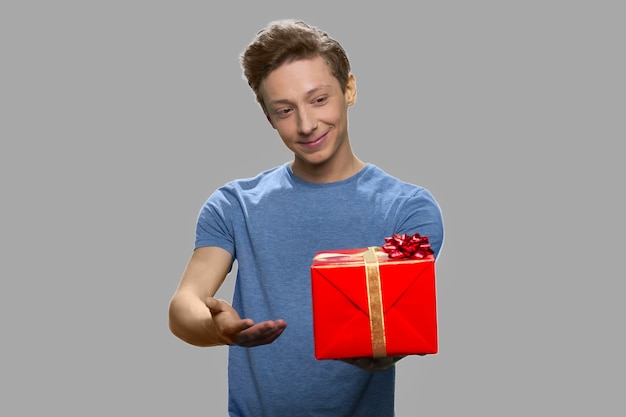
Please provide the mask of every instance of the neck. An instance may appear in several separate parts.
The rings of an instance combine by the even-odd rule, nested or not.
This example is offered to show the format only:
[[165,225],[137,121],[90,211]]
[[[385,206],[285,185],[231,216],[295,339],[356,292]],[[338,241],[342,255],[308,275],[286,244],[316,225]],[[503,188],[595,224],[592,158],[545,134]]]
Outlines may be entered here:
[[329,161],[319,164],[307,164],[306,162],[296,158],[290,165],[294,174],[305,181],[316,183],[327,183],[341,181],[351,177],[358,173],[366,164],[358,159],[355,154],[350,153],[349,157],[344,161]]

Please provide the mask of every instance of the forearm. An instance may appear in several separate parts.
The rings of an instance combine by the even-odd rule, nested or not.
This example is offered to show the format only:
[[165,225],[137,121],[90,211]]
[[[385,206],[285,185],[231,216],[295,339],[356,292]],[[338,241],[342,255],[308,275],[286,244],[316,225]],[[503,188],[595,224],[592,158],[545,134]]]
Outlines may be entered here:
[[191,293],[176,293],[170,302],[169,309],[169,326],[170,330],[175,336],[192,345],[202,347],[222,345],[225,344],[219,336],[213,321],[210,311],[204,302]]

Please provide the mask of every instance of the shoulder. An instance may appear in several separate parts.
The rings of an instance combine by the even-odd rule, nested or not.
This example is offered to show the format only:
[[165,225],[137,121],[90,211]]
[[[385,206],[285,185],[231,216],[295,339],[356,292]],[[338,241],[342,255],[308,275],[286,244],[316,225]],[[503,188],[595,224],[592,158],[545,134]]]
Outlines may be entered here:
[[221,195],[230,196],[252,194],[258,194],[268,190],[283,187],[288,178],[288,173],[286,167],[286,163],[261,172],[252,177],[242,178],[230,181],[217,189],[214,194]]
[[265,199],[272,191],[280,189],[280,183],[285,171],[284,166],[278,166],[262,172],[252,177],[233,180],[224,184],[212,192],[205,201],[198,216],[198,226],[204,229],[217,228],[224,230],[230,229],[233,224],[238,224],[252,210],[260,207],[259,202]]
[[400,179],[369,163],[366,174],[370,179],[364,183],[370,183],[369,187],[373,187],[369,192],[375,192],[386,205],[399,207],[400,211],[407,212],[419,212],[421,216],[435,217],[439,218],[441,214],[440,206],[431,191],[423,186]]
[[380,190],[385,190],[387,194],[408,197],[417,195],[423,193],[428,193],[428,190],[421,186],[401,179],[388,173],[379,167],[370,163],[366,165],[363,175],[364,183],[377,188]]

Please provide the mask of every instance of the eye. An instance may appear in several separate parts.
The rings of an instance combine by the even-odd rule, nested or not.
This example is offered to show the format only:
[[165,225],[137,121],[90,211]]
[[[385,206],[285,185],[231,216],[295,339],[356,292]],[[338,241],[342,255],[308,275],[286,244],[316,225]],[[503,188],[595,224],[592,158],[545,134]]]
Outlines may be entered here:
[[326,103],[328,99],[328,96],[321,96],[314,99],[313,103],[317,105],[321,105]]
[[278,117],[283,118],[288,117],[293,110],[294,109],[287,107],[283,108],[281,108],[276,110],[275,113]]

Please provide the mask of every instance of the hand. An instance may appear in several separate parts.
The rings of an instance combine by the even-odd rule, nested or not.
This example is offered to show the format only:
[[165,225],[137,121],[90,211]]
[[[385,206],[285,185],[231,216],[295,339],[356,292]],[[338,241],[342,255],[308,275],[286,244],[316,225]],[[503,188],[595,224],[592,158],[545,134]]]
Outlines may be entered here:
[[230,345],[236,345],[246,347],[252,347],[271,343],[279,337],[286,327],[286,322],[280,319],[273,321],[272,320],[256,323],[251,319],[242,319],[230,304],[223,300],[209,297],[205,303],[211,312],[216,330],[225,344]]
[[405,357],[403,356],[394,356],[392,357],[385,357],[377,358],[367,357],[355,358],[343,359],[341,360],[347,363],[356,366],[364,370],[371,372],[377,372],[384,371],[390,368],[395,365],[395,363]]

